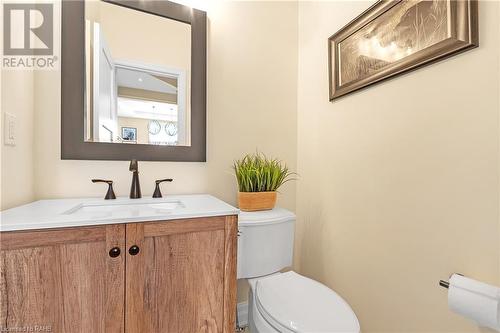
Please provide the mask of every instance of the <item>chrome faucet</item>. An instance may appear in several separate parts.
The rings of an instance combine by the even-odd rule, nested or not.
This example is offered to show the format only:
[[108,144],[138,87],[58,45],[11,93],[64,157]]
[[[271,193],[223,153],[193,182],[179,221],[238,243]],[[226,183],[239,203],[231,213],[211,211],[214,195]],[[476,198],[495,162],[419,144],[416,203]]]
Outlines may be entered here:
[[132,182],[131,187],[130,194],[130,198],[133,199],[141,198],[142,197],[141,193],[139,177],[138,166],[138,162],[136,159],[132,159],[130,163],[129,170],[129,171],[133,172]]

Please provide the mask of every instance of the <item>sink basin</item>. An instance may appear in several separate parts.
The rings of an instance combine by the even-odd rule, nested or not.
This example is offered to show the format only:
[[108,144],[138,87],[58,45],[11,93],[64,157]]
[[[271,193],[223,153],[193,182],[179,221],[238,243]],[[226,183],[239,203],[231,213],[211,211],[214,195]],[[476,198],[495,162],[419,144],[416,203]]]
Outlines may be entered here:
[[124,218],[140,216],[157,216],[170,214],[177,210],[186,207],[180,200],[164,201],[133,200],[134,201],[118,202],[94,202],[96,203],[89,202],[80,204],[63,213],[65,215],[69,215],[90,218]]

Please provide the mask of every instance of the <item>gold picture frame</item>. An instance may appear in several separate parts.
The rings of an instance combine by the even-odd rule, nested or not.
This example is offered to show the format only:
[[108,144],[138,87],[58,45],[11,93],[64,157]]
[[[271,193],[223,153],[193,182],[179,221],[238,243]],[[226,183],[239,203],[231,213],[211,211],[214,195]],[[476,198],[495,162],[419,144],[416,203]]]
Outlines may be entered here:
[[328,39],[329,47],[329,95],[330,101],[373,84],[456,54],[479,46],[478,17],[478,0],[380,0]]

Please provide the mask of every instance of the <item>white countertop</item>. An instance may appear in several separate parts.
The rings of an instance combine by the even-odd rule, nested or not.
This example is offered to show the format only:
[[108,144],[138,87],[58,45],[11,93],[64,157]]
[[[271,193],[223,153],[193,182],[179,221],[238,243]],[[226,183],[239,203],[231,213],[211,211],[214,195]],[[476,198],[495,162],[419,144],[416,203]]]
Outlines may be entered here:
[[197,194],[193,195],[175,195],[162,198],[152,198],[132,199],[120,197],[114,200],[107,200],[94,198],[42,200],[0,212],[0,232],[13,231],[99,225],[136,222],[173,220],[177,219],[235,215],[239,213],[238,209],[210,195],[204,194]]

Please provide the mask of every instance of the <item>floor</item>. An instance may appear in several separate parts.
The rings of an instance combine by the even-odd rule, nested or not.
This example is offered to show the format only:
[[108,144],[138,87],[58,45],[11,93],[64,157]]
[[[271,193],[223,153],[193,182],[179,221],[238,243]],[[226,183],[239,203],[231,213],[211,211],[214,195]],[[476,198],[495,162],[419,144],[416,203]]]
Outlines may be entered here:
[[241,330],[235,330],[235,333],[250,333],[250,331],[248,327],[249,326],[245,327],[246,328],[240,331]]

